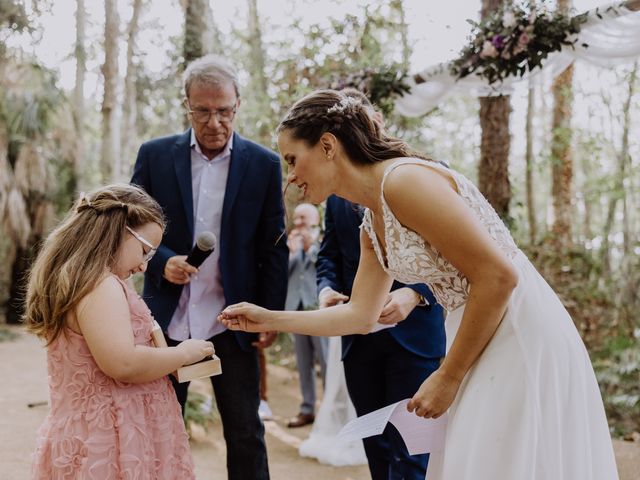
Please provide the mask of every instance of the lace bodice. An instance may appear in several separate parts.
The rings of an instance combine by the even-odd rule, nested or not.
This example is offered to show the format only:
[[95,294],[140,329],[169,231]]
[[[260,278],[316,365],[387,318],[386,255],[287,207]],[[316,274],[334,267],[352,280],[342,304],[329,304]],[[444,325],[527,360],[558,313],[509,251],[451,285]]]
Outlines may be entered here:
[[365,210],[362,226],[370,237],[379,261],[387,273],[397,280],[404,283],[426,283],[434,294],[439,303],[449,312],[466,303],[469,292],[469,282],[454,266],[416,232],[405,227],[397,220],[384,198],[384,183],[389,173],[397,167],[407,164],[422,164],[444,172],[452,177],[463,200],[475,213],[492,237],[509,258],[513,258],[518,250],[508,230],[493,208],[473,183],[461,174],[436,162],[418,159],[401,159],[388,166],[383,175],[381,199],[384,229],[384,241],[386,245],[386,260],[373,228],[371,210]]

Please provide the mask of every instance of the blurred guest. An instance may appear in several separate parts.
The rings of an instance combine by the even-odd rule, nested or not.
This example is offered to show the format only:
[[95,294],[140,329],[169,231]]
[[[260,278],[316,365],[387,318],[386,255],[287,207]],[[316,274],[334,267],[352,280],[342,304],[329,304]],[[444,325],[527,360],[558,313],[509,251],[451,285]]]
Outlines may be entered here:
[[[289,254],[289,281],[285,306],[285,310],[308,310],[317,308],[316,281],[316,265],[320,216],[315,206],[304,203],[297,206],[294,211],[293,220],[294,225],[288,237]],[[315,417],[316,385],[315,360],[320,364],[321,374],[324,382],[326,370],[326,359],[328,344],[328,339],[323,337],[295,334],[294,339],[302,399],[299,413],[288,421],[287,426],[291,428],[301,427],[314,422]]]

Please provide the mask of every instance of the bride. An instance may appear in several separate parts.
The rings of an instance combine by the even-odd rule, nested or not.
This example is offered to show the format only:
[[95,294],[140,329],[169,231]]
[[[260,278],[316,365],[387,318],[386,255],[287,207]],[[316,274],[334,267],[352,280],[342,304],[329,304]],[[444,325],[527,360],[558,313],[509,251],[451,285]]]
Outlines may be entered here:
[[246,303],[228,306],[219,317],[229,329],[252,331],[278,330],[317,335],[338,335],[369,332],[380,315],[393,278],[405,283],[427,283],[438,300],[449,312],[446,320],[448,352],[439,369],[424,381],[407,406],[420,417],[436,418],[448,411],[449,415],[444,451],[430,456],[427,479],[613,480],[618,478],[611,440],[597,382],[586,350],[571,319],[557,296],[513,241],[506,227],[476,187],[464,176],[410,150],[404,142],[387,136],[376,125],[359,102],[331,89],[315,92],[296,102],[278,128],[278,149],[289,166],[288,182],[298,184],[311,202],[319,203],[333,193],[366,207],[361,236],[361,258],[349,303],[310,312],[274,312]]

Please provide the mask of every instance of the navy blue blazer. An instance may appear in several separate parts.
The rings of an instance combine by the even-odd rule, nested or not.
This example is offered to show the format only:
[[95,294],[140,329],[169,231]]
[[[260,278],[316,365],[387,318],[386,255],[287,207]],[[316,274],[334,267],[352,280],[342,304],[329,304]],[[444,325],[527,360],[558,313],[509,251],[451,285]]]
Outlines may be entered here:
[[[278,156],[273,152],[234,133],[228,177],[223,205],[220,236],[216,248],[220,249],[220,266],[222,286],[227,305],[243,301],[251,302],[269,309],[282,310],[286,298],[288,274],[288,252],[285,233],[281,165]],[[149,263],[145,277],[143,295],[154,317],[165,331],[177,306],[183,286],[170,283],[163,276],[165,264],[171,256],[189,254],[194,242],[194,213],[191,171],[191,128],[182,134],[154,139],[143,144],[139,150],[131,182],[140,186],[159,202],[168,221],[161,244],[156,254]],[[249,349],[257,334],[235,332],[241,348]],[[213,321],[218,312],[211,312]]]
[[[359,226],[362,220],[362,215],[357,206],[339,197],[333,195],[327,199],[325,214],[325,232],[316,263],[318,294],[326,285],[336,291],[350,296],[360,256]],[[388,332],[407,350],[419,355],[430,358],[444,357],[446,346],[443,309],[425,284],[406,285],[394,281],[392,290],[408,286],[424,296],[431,305],[424,307],[416,307],[407,318],[396,326],[369,335]],[[355,335],[342,336],[342,358],[346,358]]]

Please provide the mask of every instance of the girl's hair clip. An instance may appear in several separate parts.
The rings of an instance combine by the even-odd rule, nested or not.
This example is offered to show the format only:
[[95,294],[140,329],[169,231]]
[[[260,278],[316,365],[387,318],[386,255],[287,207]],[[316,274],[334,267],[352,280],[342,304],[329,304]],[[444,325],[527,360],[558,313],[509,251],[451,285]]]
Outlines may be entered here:
[[80,192],[78,205],[76,209],[78,213],[88,208],[93,208],[92,202],[91,202],[89,198],[85,192]]

